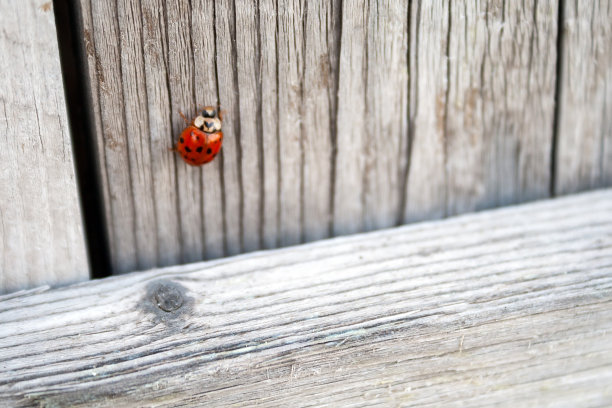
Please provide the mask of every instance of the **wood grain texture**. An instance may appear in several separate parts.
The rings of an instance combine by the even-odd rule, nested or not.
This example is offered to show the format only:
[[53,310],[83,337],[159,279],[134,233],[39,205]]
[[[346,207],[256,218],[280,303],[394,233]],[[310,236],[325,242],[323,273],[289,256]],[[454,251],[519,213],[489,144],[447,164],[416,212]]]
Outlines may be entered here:
[[0,297],[0,398],[11,406],[196,406],[425,406],[609,406],[612,402],[612,190],[587,194],[309,244],[286,249],[261,252],[216,261],[126,275],[55,290],[44,288]]
[[532,1],[522,2],[488,1],[478,4],[454,2],[451,8],[449,55],[450,62],[448,99],[446,111],[447,165],[447,215],[547,197],[550,186],[556,68],[556,52],[558,0]]
[[398,214],[402,199],[404,180],[408,131],[407,124],[408,71],[407,60],[408,32],[408,1],[356,1],[343,1],[341,52],[340,56],[338,101],[336,174],[334,197],[334,233],[341,234],[391,226],[398,222]]
[[[115,273],[198,260],[327,237],[331,231],[332,182],[340,16],[340,1],[278,4],[274,1],[246,2],[200,0],[192,1],[123,0],[114,4],[98,4],[86,0],[80,1],[83,24],[83,45],[87,53],[91,95],[99,150],[100,168]],[[189,167],[169,151],[184,124],[177,112],[191,116],[197,107],[219,101],[225,113],[223,152],[219,159],[200,169]]]
[[[191,34],[194,57],[194,72],[197,85],[194,90],[195,100],[203,104],[212,104],[219,99],[219,93],[217,85],[216,50],[215,33],[213,25],[200,23],[210,19],[215,13],[215,0],[199,0],[191,2],[192,6]],[[222,174],[221,159],[201,168],[202,175],[201,179],[202,201],[201,205],[203,220],[203,246],[204,256],[210,258],[222,257],[225,253],[224,230],[224,186],[222,182]]]
[[[215,11],[214,20],[208,19],[204,24],[214,24],[216,43],[216,63],[220,103],[226,111],[223,124],[224,137],[222,154],[220,158],[222,162],[222,183],[224,187],[224,197],[223,208],[226,250],[228,254],[236,254],[242,251],[243,239],[242,235],[244,218],[241,164],[241,129],[239,105],[239,89],[237,67],[236,25],[234,4],[233,0],[215,1]],[[248,217],[258,217],[258,214],[249,214]]]
[[[96,129],[115,273],[198,260],[293,244],[546,197],[550,190],[552,170],[558,0],[511,2],[496,0],[473,2],[387,0],[305,1],[175,0],[163,3],[153,0],[128,0],[92,7],[89,0],[83,0],[84,45],[87,50]],[[199,169],[188,166],[165,148],[171,146],[184,125],[177,111],[191,115],[198,106],[220,102],[225,111],[223,152],[216,161]]]
[[262,230],[262,174],[260,164],[262,162],[263,150],[260,140],[263,129],[261,125],[260,52],[259,44],[260,40],[259,34],[260,22],[257,2],[250,1],[244,1],[236,4],[236,31],[235,35],[236,47],[236,61],[234,70],[237,74],[239,118],[240,126],[240,163],[242,194],[242,235],[243,251],[250,251],[261,248]]
[[0,73],[0,147],[0,293],[45,284],[65,284],[87,279],[89,274],[80,207],[75,176],[54,18],[51,3],[40,1],[23,1],[11,0],[0,5]]
[[302,232],[302,212],[303,192],[301,140],[301,120],[304,64],[304,16],[305,0],[278,0],[277,5],[277,44],[278,83],[279,161],[280,180],[279,193],[282,203],[279,207],[280,216],[279,222],[283,230],[280,239],[280,245],[288,245],[300,243]]
[[448,79],[447,47],[449,27],[449,0],[436,0],[431,2],[417,1],[411,3],[410,26],[410,123],[410,155],[409,170],[406,180],[406,194],[403,218],[405,222],[425,219],[440,218],[445,215],[446,194],[445,149],[445,131],[444,127],[447,83]]
[[110,238],[110,247],[113,264],[120,264],[132,270],[139,267],[135,225],[143,224],[136,219],[141,216],[136,210],[132,186],[131,159],[132,155],[128,148],[127,128],[136,124],[127,124],[124,106],[120,40],[117,3],[105,2],[92,2],[90,8],[83,8],[85,37],[90,36],[93,42],[90,52],[95,60],[95,66],[97,82],[96,93],[97,100],[95,104],[99,109],[98,150],[101,161],[107,165],[102,170],[106,175],[102,178],[105,200],[108,204],[107,209],[107,219],[114,232]]
[[412,18],[413,32],[411,52],[413,77],[411,102],[412,140],[410,171],[408,179],[405,218],[409,220],[437,217],[546,197],[550,188],[556,66],[557,11],[558,1],[508,2],[493,0],[477,2],[414,2]]
[[261,106],[261,131],[262,161],[260,165],[262,169],[262,228],[262,246],[267,249],[279,246],[281,230],[279,205],[281,205],[279,188],[281,175],[279,167],[280,161],[278,115],[279,110],[277,52],[277,15],[276,0],[259,0],[259,18],[260,24],[259,42],[260,46]]
[[341,1],[337,0],[306,1],[304,37],[304,82],[302,94],[302,121],[301,132],[303,159],[302,177],[303,183],[302,237],[306,242],[327,237],[332,233],[333,164],[335,151],[337,98],[339,61]]
[[566,0],[564,10],[559,97],[559,102],[556,180],[555,188],[557,193],[564,194],[604,186],[612,186],[612,29],[610,23],[612,19],[612,4],[609,0],[597,1]]

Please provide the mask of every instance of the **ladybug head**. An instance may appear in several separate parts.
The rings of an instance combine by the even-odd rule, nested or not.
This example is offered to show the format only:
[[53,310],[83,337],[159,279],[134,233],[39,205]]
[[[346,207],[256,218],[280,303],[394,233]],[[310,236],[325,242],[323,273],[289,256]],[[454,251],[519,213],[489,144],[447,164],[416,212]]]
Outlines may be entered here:
[[221,130],[221,120],[216,117],[209,118],[202,116],[197,116],[193,122],[194,126],[208,133],[212,133],[217,132]]
[[208,106],[203,108],[201,115],[202,116],[205,118],[213,118],[217,117],[217,111],[214,107],[210,106]]

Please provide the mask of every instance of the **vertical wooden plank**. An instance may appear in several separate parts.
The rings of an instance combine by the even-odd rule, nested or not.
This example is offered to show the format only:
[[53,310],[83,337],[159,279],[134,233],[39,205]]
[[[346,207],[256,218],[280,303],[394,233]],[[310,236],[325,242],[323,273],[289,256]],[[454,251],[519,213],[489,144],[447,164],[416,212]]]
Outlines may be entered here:
[[93,55],[97,87],[92,87],[94,103],[99,108],[98,143],[101,162],[105,164],[101,170],[104,175],[102,181],[105,199],[108,207],[109,237],[113,269],[117,271],[130,271],[138,268],[138,255],[136,249],[136,239],[134,205],[134,196],[132,191],[130,154],[128,147],[121,64],[121,50],[119,38],[119,24],[116,3],[106,2],[91,2],[82,8],[84,19],[85,38],[91,38],[90,47],[86,46],[89,55]]
[[260,89],[261,103],[261,122],[262,166],[263,170],[262,175],[263,212],[262,221],[262,243],[265,248],[273,248],[278,246],[280,241],[280,197],[279,193],[280,181],[280,161],[278,117],[279,113],[277,51],[277,38],[278,34],[276,0],[259,0],[260,35],[260,65],[261,85]]
[[366,126],[366,75],[367,71],[365,46],[367,39],[367,24],[368,2],[364,0],[343,0],[341,46],[340,55],[337,126],[337,144],[334,199],[334,234],[338,235],[357,232],[364,228],[363,218],[364,206],[363,177],[365,169],[365,156],[362,151],[365,139],[364,130]]
[[365,157],[365,172],[363,180],[364,198],[364,229],[370,230],[394,226],[400,218],[405,171],[407,163],[408,123],[408,62],[407,58],[408,46],[408,0],[370,1],[368,13],[366,99],[365,127],[366,133],[362,153]]
[[432,218],[545,197],[549,194],[551,172],[552,126],[554,116],[555,60],[557,1],[504,2],[500,0],[468,3],[454,2],[449,10],[446,4],[420,2],[415,7],[412,24],[416,31],[413,41],[413,73],[411,107],[413,119],[410,173],[408,178],[405,220]]
[[603,186],[612,186],[612,25],[612,2],[608,0],[565,0],[564,11],[559,96],[559,108],[557,134],[556,183],[555,193],[565,194]]
[[[191,45],[189,4],[172,2],[167,9],[163,3],[154,0],[140,1],[124,0],[115,5],[81,2],[81,8],[84,30],[84,45],[88,56],[91,92],[99,139],[101,167],[113,254],[114,272],[123,272],[155,266],[202,259],[203,255],[201,196],[202,175],[199,170],[187,167],[167,150],[174,142],[174,137],[185,125],[178,115],[180,109],[190,116],[194,114],[193,55]],[[168,20],[181,23],[167,24]]]
[[338,71],[339,30],[341,1],[336,0],[332,1],[323,0],[319,1],[310,1],[305,4],[304,29],[304,69],[301,132],[303,155],[303,237],[305,241],[311,241],[329,236],[332,217],[332,165],[334,150],[337,81]]
[[84,91],[89,93],[92,122],[95,150],[97,157],[97,174],[100,180],[100,191],[98,195],[103,201],[104,222],[106,223],[110,259],[109,263],[112,269],[116,269],[117,263],[113,230],[114,221],[108,183],[109,177],[106,167],[106,157],[102,117],[101,96],[101,88],[105,78],[102,70],[100,58],[96,49],[96,40],[94,33],[91,5],[90,0],[84,0],[79,3],[78,11],[81,21],[83,54],[85,55],[85,69],[88,80]]
[[556,69],[557,0],[532,1],[518,2],[489,1],[478,3],[453,4],[451,12],[449,92],[446,127],[447,145],[447,215],[541,198],[548,196],[550,187],[552,138],[554,117],[554,96]]
[[[192,5],[192,42],[195,76],[195,102],[200,105],[214,105],[219,100],[217,84],[215,29],[210,17],[215,15],[215,9],[214,0],[193,0]],[[221,160],[214,160],[213,162],[201,168],[202,176],[202,201],[201,205],[202,209],[205,258],[217,258],[224,255],[224,215],[221,164]],[[225,132],[227,138],[234,136]]]
[[407,110],[408,90],[407,33],[408,1],[373,1],[343,1],[342,41],[340,55],[339,92],[337,125],[338,133],[338,145],[334,203],[334,230],[336,234],[347,233],[390,226],[397,223],[402,202],[408,134]]
[[278,22],[277,59],[279,80],[278,85],[278,105],[280,168],[280,222],[282,229],[280,240],[280,245],[291,245],[301,242],[302,238],[304,186],[303,169],[302,123],[301,116],[303,110],[302,101],[304,89],[303,79],[304,67],[304,10],[305,5],[303,0],[279,0],[277,4]]
[[158,249],[156,240],[150,238],[156,236],[156,224],[153,197],[153,180],[149,169],[151,161],[149,118],[147,91],[144,68],[142,11],[139,3],[128,0],[118,0],[117,5],[117,13],[116,20],[122,22],[118,26],[120,57],[121,80],[124,112],[125,118],[125,132],[128,155],[129,173],[133,197],[133,218],[128,225],[133,225],[135,237],[135,243],[136,267],[144,269],[156,266]]
[[88,279],[89,273],[80,208],[74,170],[54,18],[51,3],[42,1],[21,1],[11,0],[0,5],[0,73],[0,176],[0,281],[0,293],[45,284],[57,285]]
[[243,242],[242,228],[244,215],[243,208],[243,199],[241,174],[241,129],[239,103],[240,99],[236,66],[237,54],[235,41],[236,37],[235,16],[234,4],[233,0],[220,0],[215,2],[216,68],[217,72],[220,102],[226,113],[223,124],[224,138],[221,160],[224,194],[224,215],[226,254],[236,254],[242,252]]
[[410,144],[409,171],[407,179],[404,218],[405,222],[441,217],[445,215],[446,192],[445,151],[445,132],[444,127],[446,98],[448,75],[447,50],[449,13],[449,0],[436,0],[431,2],[415,1],[411,2],[410,25]]
[[[194,59],[192,47],[191,29],[192,19],[192,9],[190,0],[179,0],[165,3],[168,47],[168,69],[172,118],[173,140],[177,140],[178,136],[186,124],[177,112],[181,111],[190,119],[195,113],[196,102],[194,93],[195,85]],[[202,203],[202,173],[200,168],[190,166],[182,160],[175,157],[177,172],[177,182],[179,203],[178,207],[181,232],[182,256],[182,262],[190,262],[203,259],[204,255],[201,201]]]
[[[178,197],[176,157],[168,153],[167,149],[173,144],[172,120],[176,112],[171,111],[169,78],[168,73],[168,38],[164,4],[162,0],[143,0],[140,4],[144,34],[144,61],[147,103],[150,152],[151,161],[149,165],[152,181],[152,199],[155,210],[155,216],[147,221],[156,223],[155,235],[149,237],[151,247],[156,247],[158,252],[156,256],[158,265],[171,265],[181,261],[181,227],[177,209]],[[147,199],[146,196],[138,199]]]
[[[241,188],[238,178],[238,158],[239,122],[238,111],[232,108],[235,101],[233,71],[235,65],[232,47],[234,10],[211,0],[161,2],[157,0],[122,0],[117,3],[99,3],[82,0],[80,6],[84,29],[83,45],[87,53],[91,95],[100,154],[100,163],[115,273],[222,256],[227,253],[241,252]],[[178,111],[191,118],[199,106],[216,103],[221,99],[222,104],[230,106],[224,126],[226,137],[223,150],[228,158],[216,161],[202,168],[188,166],[169,150],[185,125]],[[224,87],[220,98],[217,89],[217,76]],[[220,18],[219,30],[215,31],[215,12]],[[223,72],[218,74],[216,64],[218,58]]]
[[252,251],[261,247],[262,192],[261,165],[263,152],[260,140],[263,130],[261,123],[260,77],[259,14],[257,1],[238,1],[235,6],[236,30],[235,38],[236,50],[236,64],[238,93],[240,97],[238,101],[240,128],[240,167],[241,175],[242,206],[241,211],[243,215],[242,235],[243,251]]

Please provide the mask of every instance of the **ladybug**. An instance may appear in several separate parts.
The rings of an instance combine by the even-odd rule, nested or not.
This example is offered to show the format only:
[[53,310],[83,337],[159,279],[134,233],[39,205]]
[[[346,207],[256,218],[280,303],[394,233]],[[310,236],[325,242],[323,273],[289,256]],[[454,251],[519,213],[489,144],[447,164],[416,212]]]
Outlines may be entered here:
[[182,118],[189,124],[181,133],[178,142],[174,151],[178,152],[185,162],[193,166],[200,166],[213,160],[219,152],[221,148],[223,139],[222,124],[222,116],[219,108],[208,106],[202,109],[201,113],[190,122],[180,113]]

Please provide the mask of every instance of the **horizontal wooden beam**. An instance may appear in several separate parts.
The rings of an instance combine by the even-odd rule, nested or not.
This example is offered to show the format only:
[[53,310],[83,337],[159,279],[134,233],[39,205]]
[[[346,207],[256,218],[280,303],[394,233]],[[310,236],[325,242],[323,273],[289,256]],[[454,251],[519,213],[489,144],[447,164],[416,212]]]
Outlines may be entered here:
[[0,297],[0,400],[14,406],[167,406],[204,404],[208,406],[425,406],[600,406],[612,404],[612,189],[453,218],[202,263],[125,275],[58,289],[43,288]]

